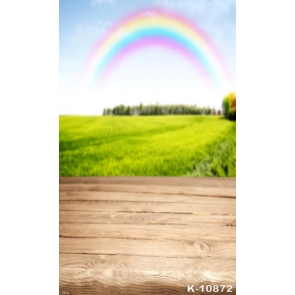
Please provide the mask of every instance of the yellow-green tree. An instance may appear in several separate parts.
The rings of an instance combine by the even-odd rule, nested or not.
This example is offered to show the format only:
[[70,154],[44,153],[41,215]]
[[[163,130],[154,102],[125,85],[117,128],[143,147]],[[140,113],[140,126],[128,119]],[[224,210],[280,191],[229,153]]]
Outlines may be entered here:
[[236,95],[234,92],[230,92],[229,94],[224,97],[222,104],[223,112],[224,116],[230,120],[236,120]]

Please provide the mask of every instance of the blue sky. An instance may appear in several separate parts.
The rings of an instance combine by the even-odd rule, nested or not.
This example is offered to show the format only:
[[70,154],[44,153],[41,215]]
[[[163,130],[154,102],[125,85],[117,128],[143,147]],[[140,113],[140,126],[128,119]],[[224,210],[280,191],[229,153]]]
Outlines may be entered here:
[[[104,107],[112,107],[119,104],[131,105],[155,103],[176,103],[195,104],[202,106],[220,107],[222,99],[227,91],[235,90],[236,44],[236,0],[101,0],[59,0],[59,62],[60,114],[101,114]],[[216,89],[210,92],[199,83],[195,72],[187,61],[166,49],[160,48],[151,50],[147,49],[136,53],[119,64],[109,78],[103,90],[99,92],[92,90],[77,90],[77,79],[86,59],[94,45],[108,30],[117,21],[133,12],[143,9],[150,11],[156,7],[164,8],[182,15],[197,25],[208,35],[219,50],[225,61],[231,75],[231,85],[226,89]]]

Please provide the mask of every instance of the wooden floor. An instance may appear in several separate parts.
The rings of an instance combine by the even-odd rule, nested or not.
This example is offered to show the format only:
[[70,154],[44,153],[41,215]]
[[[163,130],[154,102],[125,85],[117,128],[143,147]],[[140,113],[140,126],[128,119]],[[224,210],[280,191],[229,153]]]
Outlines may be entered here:
[[[236,249],[236,179],[220,178],[107,177],[92,177],[78,178],[60,178],[60,253],[59,258],[60,262],[60,295],[87,294],[91,295],[100,294],[113,295],[126,294],[155,294],[168,295],[192,293],[197,294],[236,294]],[[215,285],[216,292],[205,292],[206,285],[208,291]]]

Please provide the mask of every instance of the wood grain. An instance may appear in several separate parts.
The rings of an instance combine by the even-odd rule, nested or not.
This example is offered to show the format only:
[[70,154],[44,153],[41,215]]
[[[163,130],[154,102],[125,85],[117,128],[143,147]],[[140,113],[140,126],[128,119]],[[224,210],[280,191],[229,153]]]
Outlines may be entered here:
[[[108,294],[112,295],[121,294],[166,294],[172,295],[187,294],[187,285],[194,285],[195,290],[202,285],[231,285],[233,292],[228,293],[217,292],[213,294],[236,294],[235,269],[235,259],[221,259],[210,257],[206,259],[194,258],[176,258],[143,256],[101,255],[65,254],[60,254],[60,295],[63,292],[70,294]],[[209,294],[199,291],[195,291],[194,294]]]
[[63,177],[59,179],[59,184],[101,184],[120,185],[124,184],[135,185],[145,185],[168,186],[184,186],[203,187],[236,188],[236,178],[218,178],[212,177],[208,178],[200,177]]
[[149,185],[124,185],[102,184],[83,184],[70,184],[66,183],[59,186],[60,191],[93,191],[116,192],[141,193],[145,193],[154,194],[156,193],[161,194],[168,194],[172,195],[176,194],[189,195],[222,197],[235,198],[236,194],[236,189],[231,187],[231,188],[226,187],[221,189],[218,187],[204,187],[182,186],[171,186]]
[[60,201],[59,207],[61,211],[90,211],[95,212],[96,211],[104,212],[158,212],[184,213],[214,215],[214,214],[221,215],[235,215],[235,206],[231,204],[219,204],[217,207],[216,204],[193,204],[177,203],[173,203],[145,202],[135,202],[105,201]]
[[235,258],[235,242],[231,241],[217,241],[196,239],[184,240],[159,240],[127,239],[93,238],[82,238],[84,239],[76,238],[60,238],[60,253],[90,254],[135,255],[149,256],[182,257],[226,257]]
[[195,290],[194,294],[226,294],[222,291],[211,293],[201,292],[200,285],[229,285],[233,286],[231,294],[236,294],[235,272],[236,242],[236,179],[214,178],[135,177],[68,177],[59,179],[60,184],[59,199],[59,218],[60,286],[59,295],[98,294],[115,295],[155,294],[166,295],[187,294],[187,285],[194,285]]
[[224,226],[234,226],[236,221],[236,217],[227,215],[208,215],[186,214],[164,213],[144,213],[100,212],[74,211],[59,211],[59,219],[61,223],[91,223],[98,224],[96,223],[105,224],[159,224],[166,225],[164,224],[186,225],[190,225],[198,224],[196,225],[208,224],[213,226],[217,225]]
[[220,198],[206,196],[182,195],[168,195],[164,194],[134,193],[126,193],[116,192],[114,195],[114,192],[90,191],[61,191],[59,195],[60,200],[64,200],[71,201],[69,200],[94,201],[130,201],[134,202],[138,201],[140,202],[144,201],[149,202],[160,202],[173,203],[177,202],[186,203],[192,203],[215,204],[231,204],[235,205],[235,199],[233,198],[229,199],[220,197]]
[[74,238],[116,238],[139,239],[150,239],[155,240],[168,239],[183,240],[196,239],[219,240],[235,240],[236,232],[234,227],[211,226],[205,225],[206,226],[194,225],[147,225],[139,224],[135,225],[131,224],[110,224],[106,226],[105,224],[90,224],[60,223],[59,232],[60,236]]

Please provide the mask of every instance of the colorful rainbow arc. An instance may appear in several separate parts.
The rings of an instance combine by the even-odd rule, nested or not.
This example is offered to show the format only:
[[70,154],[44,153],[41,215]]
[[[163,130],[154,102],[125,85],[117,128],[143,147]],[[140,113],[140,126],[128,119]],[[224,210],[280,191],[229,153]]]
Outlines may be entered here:
[[227,71],[223,61],[217,49],[202,31],[189,21],[181,16],[165,11],[156,9],[151,15],[141,11],[129,16],[118,23],[96,44],[92,53],[88,59],[82,75],[81,87],[88,87],[104,81],[117,64],[132,53],[148,46],[161,46],[177,52],[187,59],[193,65],[206,81],[213,81],[218,84],[224,84],[228,83],[227,77],[228,77]]

